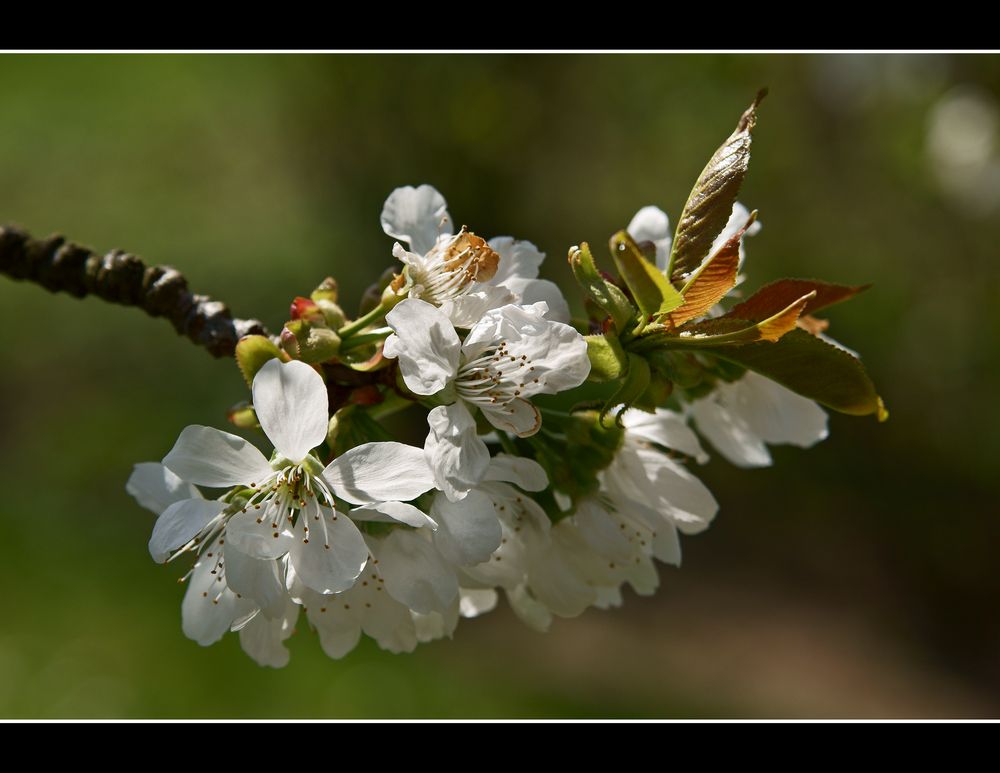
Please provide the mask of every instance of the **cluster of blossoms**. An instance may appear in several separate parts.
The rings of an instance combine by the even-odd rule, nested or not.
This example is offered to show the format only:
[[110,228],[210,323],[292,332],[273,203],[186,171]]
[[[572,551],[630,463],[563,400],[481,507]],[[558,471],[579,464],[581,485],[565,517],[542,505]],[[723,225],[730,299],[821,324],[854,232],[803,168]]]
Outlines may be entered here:
[[[657,562],[680,565],[680,535],[703,531],[715,516],[718,503],[690,469],[709,460],[698,434],[730,462],[748,467],[770,464],[768,444],[810,445],[827,436],[826,414],[817,403],[856,414],[882,409],[864,395],[832,395],[789,372],[788,359],[854,357],[821,335],[825,325],[809,313],[861,289],[788,279],[740,301],[743,240],[761,227],[733,196],[722,202],[723,216],[691,200],[672,240],[666,213],[647,206],[611,242],[619,279],[597,271],[586,243],[569,251],[575,276],[587,292],[586,319],[571,320],[569,305],[556,285],[537,276],[544,256],[529,242],[500,237],[486,241],[464,227],[455,229],[441,193],[425,185],[394,190],[380,219],[403,269],[385,275],[357,320],[347,321],[331,279],[292,305],[292,316],[278,340],[249,335],[237,347],[237,359],[252,391],[252,404],[234,409],[230,419],[241,428],[260,428],[274,446],[270,458],[239,436],[208,427],[188,426],[161,462],[136,465],[128,491],[158,516],[148,548],[156,562],[194,556],[182,607],[183,633],[205,646],[236,630],[245,651],[261,665],[282,666],[289,660],[285,643],[303,612],[328,656],[341,658],[366,634],[392,653],[411,651],[417,643],[453,634],[459,619],[491,611],[502,593],[521,620],[544,631],[556,617],[621,604],[623,585],[649,595],[658,585]],[[427,432],[422,448],[393,441],[380,419],[413,406],[421,406]],[[685,219],[696,206],[702,214],[695,233]],[[733,138],[750,137],[744,121]]]

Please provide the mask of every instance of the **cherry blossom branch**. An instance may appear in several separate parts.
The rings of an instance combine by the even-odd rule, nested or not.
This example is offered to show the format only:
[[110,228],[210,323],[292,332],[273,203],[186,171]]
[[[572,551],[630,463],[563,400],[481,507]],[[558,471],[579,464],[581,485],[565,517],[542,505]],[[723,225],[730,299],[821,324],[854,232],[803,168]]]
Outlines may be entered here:
[[234,318],[226,305],[207,296],[191,293],[184,275],[169,266],[148,266],[137,256],[115,249],[102,256],[57,234],[38,240],[21,228],[0,225],[0,273],[13,279],[30,281],[54,292],[65,292],[79,298],[94,295],[108,302],[141,308],[153,317],[166,317],[178,332],[216,357],[232,357],[240,337],[253,333],[273,337],[260,321]]

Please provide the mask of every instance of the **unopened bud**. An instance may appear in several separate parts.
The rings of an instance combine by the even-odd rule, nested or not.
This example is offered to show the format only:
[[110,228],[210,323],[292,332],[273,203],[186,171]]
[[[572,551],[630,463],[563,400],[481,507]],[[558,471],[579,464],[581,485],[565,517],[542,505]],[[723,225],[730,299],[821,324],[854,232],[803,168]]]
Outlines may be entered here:
[[247,401],[243,401],[231,407],[227,413],[227,419],[234,425],[239,428],[246,429],[252,429],[260,426],[254,408]]
[[328,328],[315,326],[302,319],[288,321],[281,333],[282,348],[291,356],[311,364],[324,362],[334,358],[338,355],[340,346],[340,339],[335,332]]
[[337,281],[331,277],[327,277],[311,294],[312,301],[328,301],[333,303],[337,303],[339,298],[339,289]]
[[244,336],[237,344],[235,354],[238,366],[248,386],[252,385],[255,375],[266,362],[276,358],[286,362],[289,360],[289,356],[284,352],[268,337],[261,335]]
[[319,306],[314,300],[300,296],[295,298],[291,305],[290,312],[291,319],[296,320],[302,319],[312,324],[325,324],[325,318],[322,311]]

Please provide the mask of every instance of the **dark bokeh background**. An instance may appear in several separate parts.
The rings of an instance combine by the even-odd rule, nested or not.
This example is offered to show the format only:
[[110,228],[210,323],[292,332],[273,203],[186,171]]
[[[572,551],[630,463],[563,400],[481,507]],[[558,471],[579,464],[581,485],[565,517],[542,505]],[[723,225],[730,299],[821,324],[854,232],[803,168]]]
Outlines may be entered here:
[[778,448],[773,469],[743,472],[717,459],[698,471],[720,501],[721,513],[708,533],[685,541],[685,567],[661,570],[662,588],[652,599],[628,595],[624,608],[557,622],[547,636],[523,628],[506,608],[460,626],[455,638],[394,657],[367,643],[342,662],[329,661],[304,624],[291,640],[292,665],[279,672],[259,668],[241,653],[235,636],[204,650],[181,635],[179,569],[154,566],[145,549],[153,518],[124,493],[132,463],[161,458],[186,423],[225,426],[224,411],[246,393],[236,369],[177,338],[166,323],[92,299],[80,301],[0,277],[0,534],[0,717],[543,716],[996,716],[1000,711],[1000,524],[996,499],[1000,446],[997,246],[1000,236],[1000,58],[975,56],[24,56],[0,56],[0,221],[18,223],[38,235],[56,231],[101,250],[120,247],[185,271],[194,287],[278,328],[292,299],[332,273],[352,299],[392,261],[378,218],[383,199],[397,185],[431,182],[446,195],[453,216],[483,235],[510,234],[533,240],[550,255],[546,274],[571,289],[563,255],[582,239],[599,245],[643,204],[656,203],[676,218],[694,178],[760,86],[768,85],[742,201],[760,210],[764,229],[748,246],[751,287],[787,274],[877,286],[831,314],[833,335],[861,352],[893,415],[888,423],[833,415],[830,439],[810,451]]

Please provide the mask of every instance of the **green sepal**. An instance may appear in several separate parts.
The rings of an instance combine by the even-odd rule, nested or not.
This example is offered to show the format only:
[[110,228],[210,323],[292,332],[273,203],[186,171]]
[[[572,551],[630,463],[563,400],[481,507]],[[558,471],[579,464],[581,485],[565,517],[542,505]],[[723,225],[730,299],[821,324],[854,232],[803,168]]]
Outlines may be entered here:
[[621,230],[610,239],[610,248],[616,267],[636,302],[645,322],[654,316],[668,313],[682,305],[685,299],[651,261],[647,259],[640,248],[626,231]]
[[655,412],[655,409],[664,405],[673,393],[674,383],[657,372],[651,371],[649,384],[645,391],[634,402],[634,407],[651,413]]
[[599,383],[616,380],[628,369],[628,357],[616,335],[610,334],[596,334],[584,336],[587,346],[587,353],[591,363],[591,368],[589,380]]
[[637,401],[650,386],[651,374],[649,363],[640,355],[628,352],[628,369],[621,384],[617,390],[601,409],[599,416],[599,422],[602,426],[606,426],[605,418],[612,408],[618,405],[624,405],[623,410],[615,414],[615,423],[620,426],[621,414],[629,407]]
[[347,319],[346,315],[339,305],[331,300],[320,299],[315,301],[323,316],[328,327],[333,330],[337,330],[345,324]]
[[235,348],[235,355],[238,366],[248,386],[252,386],[253,380],[256,374],[265,363],[276,358],[284,362],[289,361],[290,357],[284,352],[268,337],[261,335],[248,335],[239,340]]
[[751,134],[756,122],[756,110],[767,91],[762,89],[748,109],[743,113],[733,134],[717,149],[700,175],[688,198],[680,216],[672,243],[670,257],[666,274],[674,282],[682,281],[685,275],[695,270],[707,255],[713,243],[728,222],[740,187],[748,169],[752,139]]
[[370,416],[362,406],[354,405],[348,405],[335,412],[328,423],[327,442],[335,458],[353,448],[368,442],[388,441],[393,440],[392,435],[376,420]]
[[624,332],[631,324],[638,312],[619,287],[608,281],[600,274],[586,241],[579,247],[570,248],[568,260],[577,281],[588,293],[593,300],[612,320],[618,332]]
[[881,422],[889,416],[874,385],[861,362],[847,351],[827,343],[803,330],[796,328],[777,341],[712,349],[712,354],[765,376],[795,392],[834,410],[851,415],[863,415],[876,414]]
[[[595,410],[580,411],[558,418],[546,413],[542,431],[528,438],[516,441],[518,445],[525,444],[534,452],[535,459],[546,471],[552,488],[568,496],[574,503],[587,496],[597,493],[600,485],[596,474],[611,464],[624,438],[623,430],[615,426],[602,426],[598,420],[600,414]],[[573,509],[567,512],[560,509],[549,494],[531,494],[545,509],[553,522],[573,513]],[[573,464],[566,462],[571,457]]]
[[693,388],[704,379],[704,369],[694,356],[688,353],[663,349],[654,349],[645,355],[653,370],[678,386],[685,389]]
[[314,325],[303,319],[287,321],[281,334],[282,347],[290,354],[307,363],[313,364],[327,361],[334,358],[339,354],[341,340],[337,333],[328,328]]

